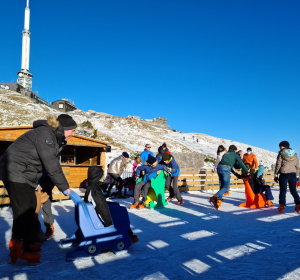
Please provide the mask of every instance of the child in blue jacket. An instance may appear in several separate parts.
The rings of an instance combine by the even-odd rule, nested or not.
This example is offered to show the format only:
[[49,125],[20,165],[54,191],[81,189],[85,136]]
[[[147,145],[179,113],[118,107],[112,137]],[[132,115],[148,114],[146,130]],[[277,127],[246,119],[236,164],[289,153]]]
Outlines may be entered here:
[[[178,201],[178,205],[182,205],[184,203],[177,185],[178,181],[178,177],[180,172],[180,169],[178,165],[173,156],[167,153],[164,153],[162,157],[162,162],[161,160],[160,164],[165,165],[170,171],[172,176],[168,176],[166,180],[166,184],[165,186],[169,191],[169,196],[166,201],[170,201],[172,200],[176,197]],[[170,187],[171,183],[172,180],[172,187]]]
[[[168,170],[165,165],[157,164],[156,158],[150,155],[149,154],[147,161],[145,161],[144,165],[141,166],[137,168],[136,173],[136,178],[137,180],[140,176],[140,172],[144,172],[145,174],[142,181],[135,185],[134,190],[134,201],[132,205],[129,207],[132,209],[137,208],[141,208],[145,207],[145,203],[147,199],[148,191],[151,185],[151,179],[157,177],[157,171],[161,170],[165,170],[168,171]],[[143,188],[142,193],[143,198],[141,202],[139,202],[139,195],[142,188]]]

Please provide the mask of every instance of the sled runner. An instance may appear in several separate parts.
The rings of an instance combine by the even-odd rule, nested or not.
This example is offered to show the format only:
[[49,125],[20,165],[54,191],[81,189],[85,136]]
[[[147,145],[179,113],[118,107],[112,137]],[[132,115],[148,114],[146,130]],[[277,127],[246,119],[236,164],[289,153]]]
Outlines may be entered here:
[[70,197],[75,205],[75,219],[78,229],[72,237],[62,241],[62,246],[67,247],[72,245],[77,246],[75,250],[67,253],[66,260],[71,261],[84,258],[89,258],[94,257],[101,253],[102,250],[111,250],[116,254],[127,252],[128,248],[131,244],[131,239],[129,235],[130,223],[127,209],[114,202],[108,202],[111,216],[113,221],[113,225],[106,228],[98,216],[92,204],[84,202],[80,196],[73,191],[71,191]]

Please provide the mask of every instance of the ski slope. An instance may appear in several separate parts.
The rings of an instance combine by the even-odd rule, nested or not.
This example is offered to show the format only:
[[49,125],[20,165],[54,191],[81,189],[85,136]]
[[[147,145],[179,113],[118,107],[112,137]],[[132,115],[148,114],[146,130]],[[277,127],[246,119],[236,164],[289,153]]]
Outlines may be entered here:
[[[22,260],[18,260],[16,265],[10,264],[8,245],[11,233],[12,215],[11,208],[3,208],[0,212],[0,278],[5,280],[42,279],[48,280],[59,279],[153,279],[157,280],[176,279],[224,279],[228,280],[247,279],[300,279],[300,263],[299,259],[300,243],[300,215],[294,212],[294,204],[291,195],[287,193],[287,206],[283,214],[278,214],[278,188],[272,188],[276,204],[275,208],[252,210],[237,207],[245,200],[244,189],[233,189],[229,198],[225,198],[220,210],[215,210],[207,201],[214,191],[183,193],[184,205],[179,207],[175,202],[171,202],[167,208],[155,210],[128,210],[133,231],[138,235],[140,241],[129,248],[129,252],[122,256],[117,256],[110,252],[101,254],[93,259],[74,262],[65,262],[65,254],[71,248],[60,248],[60,240],[73,234],[76,228],[74,217],[74,205],[72,201],[57,202],[52,204],[55,217],[55,237],[51,240],[44,243],[40,265],[28,265]],[[133,202],[132,198],[117,200],[127,207]]]
[[[272,164],[275,164],[277,155],[276,153],[259,148],[251,145],[238,142],[231,140],[220,138],[215,137],[200,133],[181,133],[175,132],[177,133],[169,133],[168,137],[174,141],[174,140],[178,143],[187,147],[189,150],[211,156],[216,159],[217,149],[219,145],[223,145],[227,150],[230,145],[234,145],[240,150],[246,153],[248,147],[251,147],[253,152],[257,157],[258,160],[266,167],[270,168]],[[213,165],[212,163],[208,164],[204,167],[212,167]],[[199,139],[197,144],[196,139]]]

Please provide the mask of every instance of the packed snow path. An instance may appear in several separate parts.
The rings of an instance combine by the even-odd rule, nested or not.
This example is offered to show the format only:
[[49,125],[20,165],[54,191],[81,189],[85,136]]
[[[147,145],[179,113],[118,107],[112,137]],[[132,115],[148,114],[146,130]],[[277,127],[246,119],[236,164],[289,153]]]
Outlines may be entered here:
[[[183,193],[184,205],[179,207],[175,202],[171,202],[167,208],[155,210],[129,210],[130,219],[134,233],[138,235],[140,241],[129,248],[129,252],[122,256],[117,256],[110,252],[101,254],[93,259],[83,261],[71,262],[65,262],[66,252],[72,249],[60,247],[60,240],[73,234],[76,228],[74,217],[74,205],[72,201],[58,202],[53,204],[55,219],[55,237],[43,244],[41,263],[37,265],[27,265],[25,261],[19,259],[15,265],[10,263],[8,245],[10,239],[12,219],[11,207],[0,210],[1,249],[0,254],[0,279],[10,280],[15,279],[152,279],[250,279],[300,279],[300,263],[299,259],[300,243],[300,215],[294,212],[294,205],[291,195],[287,193],[287,206],[283,214],[278,214],[278,188],[272,188],[276,204],[274,208],[253,210],[237,207],[245,198],[243,189],[232,190],[229,198],[225,197],[224,201],[220,210],[216,210],[210,206],[208,200],[213,192],[197,192]],[[129,206],[133,201],[129,199],[117,200],[123,205]]]

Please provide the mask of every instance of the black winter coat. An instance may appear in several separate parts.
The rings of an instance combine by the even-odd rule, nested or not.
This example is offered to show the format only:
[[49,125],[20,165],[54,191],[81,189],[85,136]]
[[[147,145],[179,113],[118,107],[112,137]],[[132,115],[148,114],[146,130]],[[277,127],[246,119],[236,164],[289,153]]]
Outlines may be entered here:
[[58,188],[61,191],[67,190],[69,186],[61,167],[58,156],[63,146],[62,146],[64,138],[64,130],[60,125],[58,129],[49,126],[45,120],[34,121],[33,125],[34,129],[29,131],[22,135],[13,142],[1,157],[0,162],[0,180],[18,183],[26,183],[35,188],[39,180],[44,172],[47,172],[51,180]]
[[91,195],[93,205],[97,214],[100,215],[101,218],[106,226],[110,226],[113,224],[109,209],[109,207],[105,197],[101,189],[101,186],[106,185],[105,183],[98,181],[102,178],[104,174],[102,167],[98,166],[91,166],[88,170],[87,189],[85,193],[84,201],[87,203],[91,202],[90,201],[90,197]]

